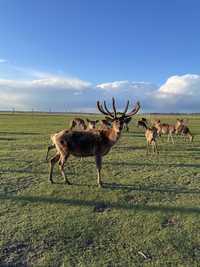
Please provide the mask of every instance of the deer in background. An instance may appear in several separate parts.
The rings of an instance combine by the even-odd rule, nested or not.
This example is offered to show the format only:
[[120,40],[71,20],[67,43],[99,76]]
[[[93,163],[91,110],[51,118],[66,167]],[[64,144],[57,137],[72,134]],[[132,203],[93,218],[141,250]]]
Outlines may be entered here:
[[191,143],[192,142],[194,138],[194,137],[189,129],[187,125],[185,125],[185,123],[183,119],[177,119],[176,124],[176,129],[175,133],[177,134],[181,134],[184,138],[185,136],[185,140],[187,137]]
[[146,129],[147,127],[148,122],[147,122],[146,118],[140,118],[142,119],[138,120],[137,125],[138,128],[141,127]]
[[144,129],[145,127],[145,137],[147,142],[146,153],[148,155],[150,151],[150,145],[151,145],[153,149],[153,153],[157,153],[158,154],[157,139],[158,135],[157,130],[154,126],[150,127],[146,127],[148,126],[144,123],[145,122],[141,120],[144,124],[143,125]]
[[112,125],[112,119],[111,119],[108,117],[104,118],[106,119],[100,120],[100,128],[101,130],[105,130],[111,127]]
[[166,123],[161,123],[161,121],[160,120],[156,120],[154,123],[154,126],[157,130],[158,136],[159,136],[163,135],[161,134],[168,135],[168,142],[170,141],[170,137],[173,144],[174,144],[173,134],[175,134],[176,130],[175,125],[171,125]]
[[129,131],[129,123],[130,123],[132,119],[133,118],[129,117],[125,119],[124,122],[124,130],[125,128],[128,133]]
[[87,130],[91,130],[95,129],[97,124],[99,121],[100,120],[91,120],[87,118],[88,119],[86,119],[88,123],[87,128]]
[[139,111],[140,107],[139,101],[136,105],[131,111],[127,113],[129,105],[129,101],[128,100],[124,111],[118,116],[116,109],[115,100],[113,97],[112,104],[113,112],[109,111],[104,100],[104,106],[97,100],[97,106],[100,112],[105,115],[110,117],[112,121],[112,127],[104,130],[98,129],[91,131],[72,131],[64,130],[51,136],[52,143],[56,146],[56,153],[54,157],[50,160],[50,166],[49,181],[53,184],[53,169],[55,164],[59,161],[60,170],[63,177],[65,181],[65,183],[70,184],[70,183],[65,174],[64,169],[64,165],[70,155],[73,155],[77,157],[84,157],[93,156],[95,157],[97,172],[97,182],[100,187],[102,186],[101,175],[102,159],[111,149],[116,143],[120,137],[124,124],[125,119],[134,115]]
[[71,121],[70,126],[70,130],[78,129],[79,130],[86,130],[87,126],[84,120],[80,118],[75,118]]

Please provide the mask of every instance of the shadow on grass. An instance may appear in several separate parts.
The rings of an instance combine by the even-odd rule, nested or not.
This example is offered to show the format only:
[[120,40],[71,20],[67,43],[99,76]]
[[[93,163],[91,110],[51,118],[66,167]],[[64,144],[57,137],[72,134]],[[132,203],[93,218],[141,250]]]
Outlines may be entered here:
[[160,163],[156,164],[147,162],[143,163],[138,162],[136,163],[126,162],[114,161],[110,162],[106,161],[102,164],[107,165],[114,165],[121,166],[119,165],[126,166],[143,166],[143,167],[147,166],[152,167],[150,166],[155,167],[153,166],[161,167],[159,166],[168,167],[177,167],[194,168],[200,168],[200,164],[194,164],[180,163],[176,164],[172,163],[167,164],[163,163]]
[[128,133],[123,133],[123,136],[126,137],[135,137],[142,138],[140,137],[145,138],[144,132],[142,133],[140,133],[136,132],[138,133],[134,132],[130,132]]
[[31,132],[0,132],[0,136],[1,134],[6,135],[4,134],[9,135],[41,135],[41,133]]
[[0,141],[16,141],[17,139],[16,138],[12,138],[0,137]]
[[0,194],[0,200],[10,200],[12,201],[26,203],[26,202],[31,203],[52,204],[59,204],[75,206],[93,207],[102,205],[102,203],[108,207],[111,208],[129,210],[136,211],[157,212],[176,212],[190,214],[188,213],[193,213],[200,214],[200,208],[196,207],[185,207],[183,206],[177,207],[161,205],[160,206],[154,205],[129,204],[123,203],[117,203],[97,201],[87,200],[72,199],[58,198],[52,197],[30,196],[22,196],[4,195]]
[[160,187],[142,186],[137,186],[130,184],[126,184],[108,183],[104,183],[104,188],[113,189],[127,189],[133,191],[155,192],[166,193],[184,194],[200,194],[200,190],[194,189],[188,189],[184,187],[180,188],[181,187],[173,187],[165,185],[165,187]]
[[146,149],[146,146],[117,146],[113,148],[113,151],[120,150],[121,149],[129,151],[134,150],[142,150]]

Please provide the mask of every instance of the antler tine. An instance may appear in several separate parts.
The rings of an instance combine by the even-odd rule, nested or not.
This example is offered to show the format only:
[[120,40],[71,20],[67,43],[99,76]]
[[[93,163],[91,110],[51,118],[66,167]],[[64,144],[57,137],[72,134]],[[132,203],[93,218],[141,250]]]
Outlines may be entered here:
[[122,112],[122,115],[126,115],[126,113],[128,110],[129,104],[129,100],[128,100],[124,110],[124,112]]
[[106,115],[112,116],[110,117],[114,118],[114,116],[108,109],[106,105],[106,101],[104,101],[104,107],[108,114]]
[[117,116],[116,108],[115,104],[115,100],[113,96],[112,101],[112,103],[114,114],[115,119]]
[[127,115],[126,113],[125,117],[129,117],[134,115],[139,111],[140,107],[140,102],[138,101],[132,111],[130,111]]
[[100,112],[104,114],[105,115],[110,115],[108,113],[104,111],[103,106],[99,103],[101,102],[97,101],[97,106]]

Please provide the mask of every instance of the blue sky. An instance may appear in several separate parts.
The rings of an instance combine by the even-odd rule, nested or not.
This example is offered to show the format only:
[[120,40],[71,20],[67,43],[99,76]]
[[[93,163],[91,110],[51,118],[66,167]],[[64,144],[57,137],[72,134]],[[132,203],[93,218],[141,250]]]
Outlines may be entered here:
[[[171,110],[185,111],[196,110],[196,94],[200,94],[196,87],[199,87],[200,61],[199,49],[200,45],[200,2],[196,0],[170,0],[166,1],[158,0],[126,0],[122,1],[112,0],[56,0],[0,0],[0,7],[0,84],[3,89],[4,104],[0,104],[0,109],[6,108],[5,99],[16,99],[9,105],[26,108],[37,105],[34,89],[37,95],[41,92],[30,83],[38,80],[37,84],[44,86],[44,78],[47,93],[41,91],[45,104],[39,103],[37,108],[44,109],[54,104],[52,100],[47,104],[46,97],[52,99],[62,91],[62,97],[74,95],[81,98],[70,106],[74,109],[83,109],[78,102],[85,101],[87,95],[82,89],[81,84],[78,92],[73,90],[73,81],[80,81],[93,97],[85,106],[92,109],[92,103],[98,98],[114,95],[122,97],[130,95],[141,98],[146,105],[146,110],[158,109],[163,107],[163,99],[173,99],[174,93],[179,101],[171,104]],[[189,93],[192,102],[179,106]],[[23,90],[23,97],[21,91],[16,92],[16,84]],[[113,83],[120,94],[113,93]],[[148,98],[151,99],[152,105],[147,105]],[[52,78],[55,89],[53,93],[52,84]],[[98,88],[103,89],[99,94]],[[25,98],[28,105],[24,105]],[[58,109],[59,102],[54,109]],[[24,82],[19,85],[19,80]],[[62,84],[62,90],[58,87]],[[180,85],[185,88],[180,89]]]

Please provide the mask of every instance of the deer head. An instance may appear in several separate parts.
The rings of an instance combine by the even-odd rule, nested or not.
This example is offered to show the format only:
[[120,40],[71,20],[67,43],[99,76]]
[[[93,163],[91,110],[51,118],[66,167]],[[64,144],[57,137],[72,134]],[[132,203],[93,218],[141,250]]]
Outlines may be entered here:
[[103,114],[112,121],[112,127],[118,134],[123,128],[124,122],[127,118],[132,116],[136,114],[139,110],[140,108],[140,104],[138,101],[131,111],[128,112],[129,105],[129,101],[127,101],[127,103],[123,112],[117,112],[116,107],[115,100],[116,99],[112,98],[112,106],[113,110],[112,112],[108,109],[105,101],[104,100],[102,105],[98,100],[97,102],[97,106],[100,112]]

